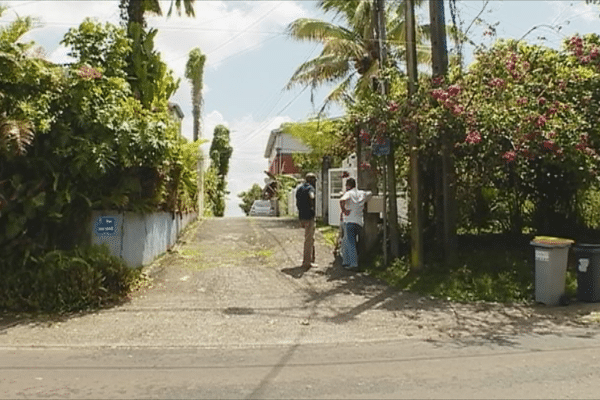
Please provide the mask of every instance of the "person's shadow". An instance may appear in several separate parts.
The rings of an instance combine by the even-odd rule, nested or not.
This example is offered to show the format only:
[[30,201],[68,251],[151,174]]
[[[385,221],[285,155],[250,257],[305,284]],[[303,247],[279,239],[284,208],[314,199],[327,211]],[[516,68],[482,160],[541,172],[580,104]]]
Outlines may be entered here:
[[299,267],[287,268],[282,269],[281,271],[286,274],[291,276],[294,278],[298,279],[302,277],[310,268],[311,267],[300,266]]

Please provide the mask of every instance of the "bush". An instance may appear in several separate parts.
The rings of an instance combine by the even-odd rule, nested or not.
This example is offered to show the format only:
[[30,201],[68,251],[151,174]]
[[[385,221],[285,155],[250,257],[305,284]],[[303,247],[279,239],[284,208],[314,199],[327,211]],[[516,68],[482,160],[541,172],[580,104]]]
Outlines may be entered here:
[[[461,251],[457,259],[453,264],[446,266],[441,263],[431,262],[424,270],[417,273],[411,272],[408,257],[396,260],[386,270],[373,272],[378,276],[394,286],[402,289],[449,300],[465,302],[478,301],[487,301],[507,303],[516,302],[528,302],[533,299],[534,289],[534,265],[531,248],[527,236],[493,235],[480,235],[476,236],[464,235],[459,238]],[[572,283],[573,276],[569,276],[568,285]]]
[[66,250],[55,250],[36,257],[31,256],[18,263],[2,261],[0,268],[3,272],[3,278],[0,284],[0,309],[6,310],[56,312],[69,312],[104,306],[123,299],[128,293],[135,278],[139,271],[130,269],[120,259],[110,255],[108,248],[97,246],[90,246]]

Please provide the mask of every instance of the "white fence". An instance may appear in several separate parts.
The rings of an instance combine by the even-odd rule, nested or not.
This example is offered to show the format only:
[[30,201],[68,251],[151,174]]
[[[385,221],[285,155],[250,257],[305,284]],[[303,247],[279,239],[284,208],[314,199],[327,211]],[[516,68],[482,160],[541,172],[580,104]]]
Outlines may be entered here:
[[92,214],[91,225],[89,229],[92,244],[107,244],[112,254],[123,259],[129,267],[133,268],[149,264],[158,256],[172,247],[176,242],[183,229],[198,217],[195,213],[179,215],[165,212],[142,214],[130,212],[119,213],[114,211],[94,211]]

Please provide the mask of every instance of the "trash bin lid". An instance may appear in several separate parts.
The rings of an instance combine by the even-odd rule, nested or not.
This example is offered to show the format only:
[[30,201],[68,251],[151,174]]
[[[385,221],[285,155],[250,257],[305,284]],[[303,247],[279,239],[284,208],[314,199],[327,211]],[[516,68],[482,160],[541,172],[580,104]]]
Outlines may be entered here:
[[560,247],[568,247],[575,242],[574,240],[563,238],[544,236],[536,236],[529,244],[536,246],[549,248]]
[[592,244],[578,243],[573,246],[573,249],[576,251],[591,253],[600,253],[600,244]]

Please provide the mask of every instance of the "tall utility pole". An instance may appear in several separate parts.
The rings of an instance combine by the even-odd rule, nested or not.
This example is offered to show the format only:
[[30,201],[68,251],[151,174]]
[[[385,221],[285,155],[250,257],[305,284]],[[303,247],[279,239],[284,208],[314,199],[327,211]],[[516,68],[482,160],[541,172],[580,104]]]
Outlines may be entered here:
[[[411,197],[410,201],[411,217],[411,267],[415,270],[421,269],[423,265],[423,234],[421,204],[421,194],[419,174],[418,135],[418,125],[415,128],[410,130],[409,144],[410,160],[410,189]],[[414,0],[406,0],[405,4],[406,46],[407,71],[408,75],[408,101],[412,101],[418,89],[418,78],[416,44],[416,35],[414,5]]]
[[[399,232],[397,223],[398,219],[396,188],[395,162],[394,147],[390,144],[390,152],[385,156],[384,175],[384,183],[385,187],[384,191],[384,254],[387,263],[387,223],[389,223],[390,248],[392,257],[399,258]],[[375,0],[374,15],[379,61],[382,73],[387,64],[387,43],[385,4],[385,0]],[[386,81],[380,81],[378,87],[379,90],[382,95],[387,95],[389,91],[389,83]],[[385,195],[386,191],[389,196],[389,215],[388,212],[387,203],[388,199]]]
[[[441,236],[443,240],[444,257],[447,262],[451,261],[456,256],[456,222],[455,213],[456,207],[453,186],[453,166],[448,136],[448,132],[441,132],[441,156],[442,210],[442,218],[441,222],[442,228]],[[443,0],[430,0],[429,5],[431,34],[432,64],[433,78],[447,75],[448,63],[448,58],[446,40],[445,21],[444,4]]]

